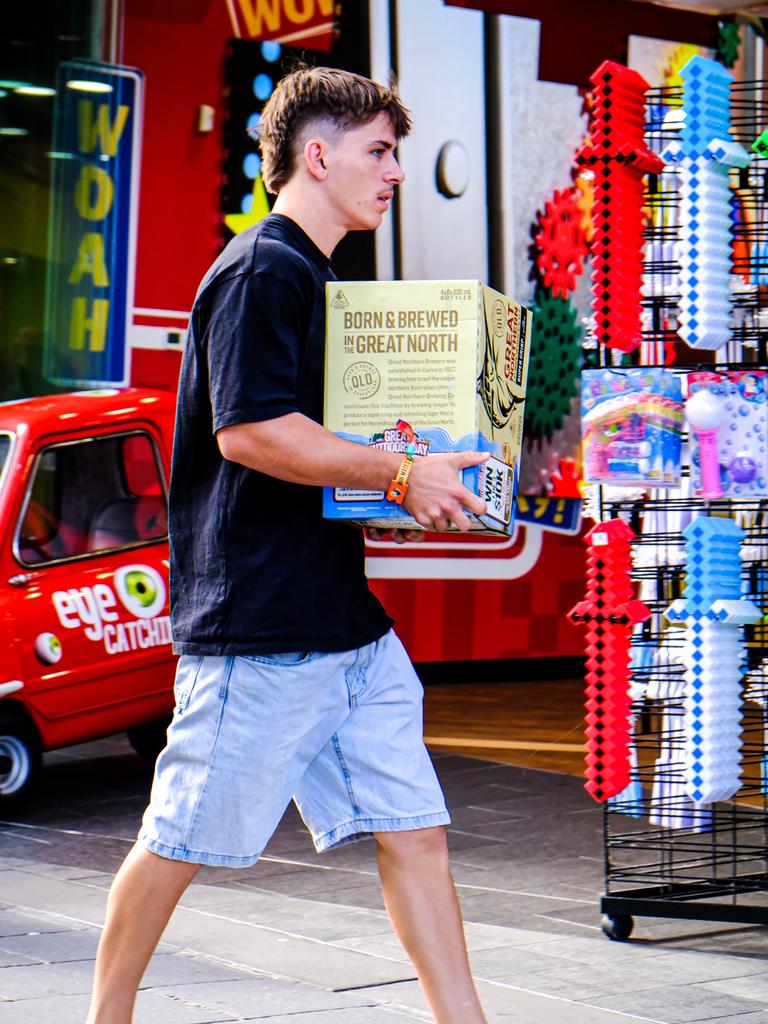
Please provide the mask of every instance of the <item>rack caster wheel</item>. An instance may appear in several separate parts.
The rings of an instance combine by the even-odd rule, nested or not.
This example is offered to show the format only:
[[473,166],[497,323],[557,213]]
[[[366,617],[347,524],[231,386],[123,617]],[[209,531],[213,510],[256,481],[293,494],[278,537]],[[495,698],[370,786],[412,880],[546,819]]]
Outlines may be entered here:
[[632,933],[634,924],[633,918],[628,915],[610,915],[606,914],[602,916],[601,923],[602,930],[607,937],[614,941],[626,941]]

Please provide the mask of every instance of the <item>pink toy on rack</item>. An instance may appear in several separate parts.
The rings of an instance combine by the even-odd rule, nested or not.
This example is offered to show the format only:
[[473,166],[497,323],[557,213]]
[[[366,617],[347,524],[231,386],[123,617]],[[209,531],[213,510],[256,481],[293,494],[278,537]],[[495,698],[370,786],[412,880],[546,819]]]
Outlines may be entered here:
[[696,371],[689,373],[687,379],[687,399],[685,409],[690,431],[692,495],[709,499],[728,498],[759,498],[768,494],[768,373],[762,369]]
[[716,499],[723,495],[716,437],[717,430],[727,416],[723,401],[708,389],[702,389],[694,393],[685,403],[686,417],[698,441],[699,447],[702,483],[702,497]]

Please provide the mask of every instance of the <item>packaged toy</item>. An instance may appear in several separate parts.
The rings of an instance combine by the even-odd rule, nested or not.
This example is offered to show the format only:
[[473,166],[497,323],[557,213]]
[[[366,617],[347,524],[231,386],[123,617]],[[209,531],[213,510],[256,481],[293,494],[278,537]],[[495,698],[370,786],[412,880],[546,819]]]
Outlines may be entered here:
[[655,487],[674,487],[680,484],[683,410],[681,381],[678,375],[664,369],[634,367],[587,370],[582,373],[582,396],[581,409],[585,481],[593,483]]
[[699,371],[688,374],[688,396],[685,410],[690,429],[690,452],[692,495],[714,499],[725,496],[752,497],[768,494],[768,467],[767,446],[768,430],[768,371],[751,370],[716,371]]

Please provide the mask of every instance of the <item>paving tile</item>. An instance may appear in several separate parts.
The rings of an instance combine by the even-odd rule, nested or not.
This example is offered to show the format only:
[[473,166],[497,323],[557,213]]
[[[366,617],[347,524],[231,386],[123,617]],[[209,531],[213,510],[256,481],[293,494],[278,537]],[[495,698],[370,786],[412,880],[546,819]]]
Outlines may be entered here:
[[564,938],[553,935],[548,937],[536,935],[529,939],[527,947],[528,951],[534,953],[541,953],[588,966],[596,963],[621,965],[625,963],[635,963],[642,959],[663,956],[668,952],[665,948],[656,946],[641,946],[636,943],[609,942],[601,933],[593,937],[571,936]]
[[203,956],[184,951],[174,951],[154,955],[142,978],[141,985],[142,990],[175,986],[204,984],[252,979],[253,973],[239,970],[229,964]]
[[539,915],[557,922],[575,923],[587,929],[596,936],[600,936],[604,942],[608,941],[602,930],[600,913],[598,901],[573,900],[563,908],[551,909],[543,907],[539,910]]
[[3,938],[0,942],[4,949],[26,956],[32,957],[36,960],[49,963],[94,959],[99,938],[99,934],[95,929],[54,931]]
[[[224,886],[228,885],[255,888],[261,888],[265,880],[275,877],[279,878],[305,874],[310,867],[308,862],[290,864],[283,861],[262,858],[252,867],[237,869],[203,867],[194,881],[196,885],[208,885],[214,887]],[[320,874],[323,870],[323,865],[317,864],[314,869]]]
[[[302,1012],[300,1019],[300,1024],[397,1024],[400,1022],[429,1019],[422,1016],[418,1017],[381,1007],[360,1008]],[[299,1024],[296,1016],[292,1014],[286,1015],[281,1014],[274,1016],[244,1019],[249,1020],[265,1020],[266,1024]]]
[[598,906],[600,897],[604,894],[605,888],[602,878],[599,879],[593,874],[581,881],[554,880],[551,884],[552,892],[564,896],[588,901]]
[[[384,911],[384,906],[382,897],[378,885],[346,886],[340,886],[338,882],[327,880],[322,888],[316,883],[300,887],[303,894],[315,900],[329,904],[336,904],[346,907],[356,907]],[[283,893],[290,897],[298,894],[298,890],[289,885],[270,884],[269,892]]]
[[519,827],[521,822],[525,822],[525,818],[519,814],[509,814],[501,816],[492,808],[468,804],[455,806],[451,811],[452,829],[481,830],[486,826],[496,826],[500,827],[507,824],[512,828]]
[[58,878],[66,880],[88,879],[105,877],[102,873],[86,868],[68,865],[52,864],[46,864],[45,871],[46,876],[52,878]]
[[310,1011],[324,1011],[355,1010],[375,1005],[368,993],[340,993],[317,987],[241,974],[239,979],[214,982],[202,982],[192,985],[174,984],[172,988],[154,987],[150,991],[156,995],[164,995],[191,1004],[204,1005],[230,1017],[253,1018],[259,1015],[270,1019],[272,1015],[299,1015],[302,1022]]
[[457,845],[452,837],[461,835],[496,842],[501,842],[509,844],[518,842],[522,843],[528,833],[528,821],[525,815],[520,814],[512,818],[508,816],[491,818],[486,814],[483,820],[467,824],[455,820],[448,830],[449,838],[449,846],[453,849],[458,849]]
[[764,981],[768,976],[768,962],[764,959],[759,959],[735,955],[719,954],[697,951],[672,952],[668,951],[662,956],[654,959],[650,964],[658,977],[665,973],[674,974],[683,979],[692,979],[699,973],[709,975],[709,980],[716,981],[722,979],[755,978],[755,984],[762,975]]
[[74,925],[70,922],[64,922],[59,918],[46,920],[39,916],[26,914],[17,910],[0,910],[0,946],[6,937],[21,936],[32,934],[36,935],[45,932],[55,932],[70,931],[87,927],[87,925]]
[[0,878],[0,896],[8,902],[12,898],[13,903],[27,911],[58,914],[68,917],[73,926],[84,924],[102,924],[107,888],[101,885],[95,885],[89,880],[64,880],[49,877],[44,871],[22,871],[17,868]]
[[[555,942],[570,941],[570,939],[566,940],[561,936],[553,933],[543,934],[527,928],[521,928],[512,926],[506,927],[479,925],[480,928],[491,928],[497,935],[503,935],[505,947],[512,949],[522,947],[529,951],[537,944],[543,948],[549,941]],[[475,927],[471,923],[468,927]]]
[[[586,1006],[568,999],[549,998],[518,988],[504,988],[479,982],[477,986],[479,995],[490,1024],[630,1024],[636,1017],[598,1008]],[[387,986],[387,997],[396,1008],[403,1007],[426,1011],[426,1004],[416,983]]]
[[[736,1016],[720,1017],[716,1018],[717,1024],[768,1024],[768,1011],[759,1011],[752,1013],[740,1014]],[[711,1024],[713,1018],[703,1018],[701,1021],[693,1022],[693,1024]]]
[[[83,1024],[91,998],[84,994],[76,995],[58,994],[53,996],[24,999],[18,1001],[0,1004],[3,1024]],[[135,1024],[223,1024],[229,1019],[219,1012],[206,1007],[185,1004],[165,996],[159,996],[152,993],[140,992],[137,999],[134,1020]]]
[[377,935],[355,936],[347,936],[333,941],[333,945],[340,949],[350,949],[373,956],[377,956],[400,962],[410,968],[404,973],[412,973],[408,957],[395,934],[391,931]]
[[[29,956],[5,949],[0,944],[0,968],[19,967],[34,965],[42,962],[40,959],[33,956]],[[0,994],[2,991],[2,982],[0,979]]]
[[6,999],[28,1001],[41,997],[81,994],[90,992],[93,972],[93,962],[89,960],[51,964],[37,964],[26,967],[6,967],[2,973],[2,993]]
[[648,1017],[666,1024],[689,1024],[704,1020],[715,1021],[719,1018],[755,1011],[755,1005],[753,1001],[714,992],[706,987],[694,985],[665,986],[655,985],[645,991],[628,993],[623,992],[609,996],[590,999],[591,1006]]
[[[337,943],[351,935],[363,938],[367,936],[374,937],[393,934],[388,919],[355,920],[353,916],[348,914],[336,918],[332,908],[326,906],[313,906],[303,918],[300,911],[292,907],[285,908],[270,918],[265,919],[257,916],[252,923],[277,929],[284,934],[301,936],[322,942]],[[244,919],[250,919],[250,915],[245,912]],[[347,907],[340,907],[339,910],[346,911]]]
[[[755,973],[748,976],[734,970],[732,977],[722,977],[716,980],[712,980],[706,983],[707,988],[730,995],[765,1003],[768,1011],[768,964],[762,963],[767,973]],[[733,958],[737,963],[739,958]]]
[[385,959],[338,949],[328,944],[294,937],[276,935],[273,931],[233,919],[182,909],[174,915],[165,934],[166,940],[179,948],[202,951],[231,963],[321,986],[344,988],[355,985],[387,983],[398,980],[409,974],[402,965]]
[[[528,949],[502,947],[490,950],[480,950],[471,954],[471,962],[474,976],[480,979],[518,984],[518,979],[524,975],[530,978],[533,974],[544,973],[549,980],[555,977],[557,971],[570,970],[570,965],[565,961],[550,957],[540,952],[530,952]],[[534,986],[540,991],[548,991],[545,980],[540,985]]]
[[378,878],[368,878],[364,876],[344,874],[340,876],[335,873],[307,871],[293,872],[283,877],[276,875],[269,878],[259,880],[259,887],[265,891],[282,893],[288,896],[308,896],[312,898],[321,898],[320,894],[331,892],[336,899],[343,893],[348,892],[356,897],[347,902],[354,903],[357,897],[362,893],[375,898],[381,903],[380,890]]
[[[478,950],[513,946],[518,944],[518,934],[513,929],[481,923],[466,922],[464,930],[469,949]],[[519,933],[527,935],[527,939],[521,939],[522,942],[530,941],[530,933]]]
[[465,920],[546,932],[549,928],[561,934],[580,934],[581,925],[569,925],[548,920],[543,914],[555,910],[564,911],[576,905],[565,900],[553,900],[535,895],[506,894],[491,891],[485,892],[460,890],[460,903]]
[[722,929],[709,922],[704,929],[701,922],[696,922],[696,930],[686,934],[685,929],[668,921],[650,923],[653,919],[635,919],[635,927],[630,945],[645,948],[659,948],[668,953],[696,953],[733,956],[765,963],[768,956],[768,928],[737,929]]
[[391,927],[385,912],[345,906],[329,906],[328,902],[318,902],[307,899],[292,899],[270,893],[253,894],[249,892],[208,894],[200,901],[196,891],[192,890],[185,895],[184,906],[201,910],[210,910],[238,920],[322,941],[334,941],[348,935],[375,935],[391,932]]
[[530,852],[530,841],[521,838],[518,843],[492,843],[475,839],[464,843],[452,856],[453,862],[480,868],[488,875],[492,873],[499,878],[505,877],[528,880],[530,884],[539,879],[543,882],[561,878],[570,882],[577,878],[594,880],[600,876],[594,865],[574,859],[572,855],[565,856],[562,849],[542,850],[537,860]]
[[[692,956],[686,959],[672,956],[639,959],[635,962],[627,961],[622,964],[601,962],[599,955],[588,965],[574,963],[561,957],[548,954],[545,946],[543,951],[531,955],[524,961],[516,954],[514,964],[520,960],[523,969],[538,976],[529,979],[532,987],[539,991],[557,995],[568,995],[577,999],[600,1003],[603,997],[609,998],[617,992],[617,978],[622,992],[631,998],[636,992],[643,999],[650,991],[675,987],[686,991],[718,977],[746,976],[760,968],[758,964],[747,961],[741,969],[733,958],[717,958],[718,963],[705,956]],[[476,953],[472,962],[478,976],[502,980],[511,980],[509,959],[505,962],[498,949]],[[755,1009],[754,1003],[748,1008]]]

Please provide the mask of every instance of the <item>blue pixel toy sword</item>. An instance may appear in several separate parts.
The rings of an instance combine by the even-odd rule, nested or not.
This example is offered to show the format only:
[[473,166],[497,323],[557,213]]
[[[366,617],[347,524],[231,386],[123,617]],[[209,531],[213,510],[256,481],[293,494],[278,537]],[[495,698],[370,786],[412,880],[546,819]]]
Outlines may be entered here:
[[741,681],[745,666],[745,647],[741,627],[762,618],[761,608],[741,596],[741,565],[739,551],[744,532],[732,519],[699,516],[682,531],[686,539],[685,597],[672,603],[664,614],[672,622],[684,622],[687,626],[684,648],[686,684],[684,698],[685,784],[687,793],[696,804],[704,804],[727,799],[735,794],[741,785]]
[[730,87],[733,75],[718,62],[696,55],[679,71],[683,82],[683,117],[675,113],[682,125],[678,141],[668,147],[661,156],[679,169],[680,181],[681,240],[678,244],[678,258],[680,265],[680,336],[690,347],[715,350],[726,343],[730,337],[731,304],[729,284],[731,269],[732,192],[729,181],[729,168],[745,168],[752,158],[749,152],[730,138]]

